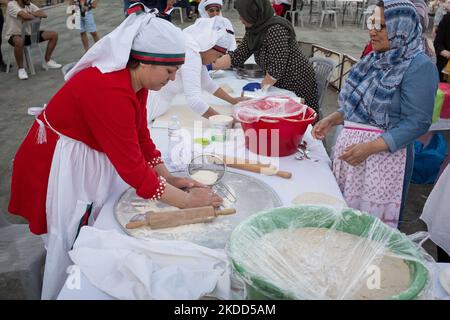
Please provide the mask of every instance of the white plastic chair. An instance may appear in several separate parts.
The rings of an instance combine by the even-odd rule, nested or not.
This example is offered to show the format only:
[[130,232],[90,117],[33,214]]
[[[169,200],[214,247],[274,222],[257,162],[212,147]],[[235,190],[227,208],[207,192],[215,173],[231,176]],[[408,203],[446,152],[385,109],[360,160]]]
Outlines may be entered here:
[[334,60],[328,58],[320,57],[312,57],[308,59],[312,63],[315,73],[317,86],[319,99],[319,116],[321,116],[320,111],[322,108],[322,103],[326,93],[330,80],[332,74],[337,64]]
[[329,1],[324,0],[323,1],[319,1],[320,15],[321,13],[320,22],[320,28],[322,28],[323,22],[326,16],[328,16],[330,19],[330,23],[332,18],[333,19],[335,24],[335,28],[337,29],[337,11],[334,9],[330,9],[331,7],[328,2]]
[[[24,42],[25,38],[25,35],[30,35],[31,41],[30,45],[24,47],[24,54],[25,62],[32,75],[36,74],[31,54],[31,50],[37,48],[39,52],[42,64],[44,61],[44,57],[42,53],[41,49],[39,45],[40,27],[41,20],[40,18],[36,18],[32,20],[25,21],[22,26],[22,31],[21,35]],[[14,55],[14,47],[10,46],[10,50],[9,50],[7,66],[6,73],[10,73],[9,72],[11,60]]]
[[293,0],[292,1],[290,10],[287,10],[284,16],[286,18],[289,13],[290,15],[292,20],[292,24],[295,28],[295,22],[298,15],[301,27],[304,27],[303,18],[303,0],[297,0],[299,1]]
[[184,22],[183,15],[183,8],[181,7],[174,7],[172,8],[171,17],[173,13],[173,12],[177,10],[179,13],[181,24],[185,23]]

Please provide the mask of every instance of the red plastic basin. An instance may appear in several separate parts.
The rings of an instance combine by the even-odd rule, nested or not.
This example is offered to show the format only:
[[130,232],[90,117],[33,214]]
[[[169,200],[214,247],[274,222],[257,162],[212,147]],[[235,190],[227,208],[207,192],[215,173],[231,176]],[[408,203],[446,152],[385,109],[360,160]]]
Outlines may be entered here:
[[308,107],[304,119],[302,119],[303,114],[284,118],[262,117],[259,121],[251,123],[241,122],[245,135],[245,146],[252,152],[266,156],[277,156],[281,157],[290,155],[296,152],[299,144],[302,140],[308,125],[314,123],[317,118],[317,114],[312,108]]

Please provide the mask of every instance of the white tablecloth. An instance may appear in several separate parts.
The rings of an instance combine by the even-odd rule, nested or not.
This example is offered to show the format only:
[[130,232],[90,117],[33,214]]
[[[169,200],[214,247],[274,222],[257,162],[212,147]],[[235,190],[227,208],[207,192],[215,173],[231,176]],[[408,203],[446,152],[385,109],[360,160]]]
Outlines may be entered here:
[[[280,170],[293,172],[292,178],[288,180],[275,176],[267,176],[255,173],[240,171],[236,172],[244,173],[261,180],[271,186],[279,196],[283,205],[291,205],[292,201],[296,196],[305,192],[319,192],[344,200],[330,168],[330,160],[322,143],[312,138],[309,127],[304,139],[308,144],[311,158],[320,160],[316,162],[308,160],[297,161],[293,155],[274,159]],[[74,266],[66,283],[59,295],[58,299],[113,299],[109,295],[92,285],[86,277]],[[114,217],[113,207],[121,195],[129,186],[118,177],[114,183],[110,196],[100,213],[94,225],[97,229],[108,230],[114,230],[124,235],[125,233]],[[167,128],[151,128],[151,136],[155,143],[163,154],[167,154],[168,143]],[[230,86],[237,91],[248,81],[232,78],[232,74],[228,72],[224,77],[218,78],[218,82],[226,83]],[[227,108],[222,102],[214,97],[209,96],[209,103]],[[171,113],[175,113],[180,109],[175,108],[165,117],[169,117]],[[201,120],[200,116],[192,114],[193,119]],[[444,296],[441,292],[437,292],[440,297]],[[182,100],[177,102],[182,106]]]
[[[282,201],[283,205],[290,205],[293,198],[304,192],[321,192],[343,200],[342,195],[338,187],[334,177],[329,167],[330,161],[323,145],[320,141],[314,140],[309,133],[310,127],[305,137],[311,151],[311,157],[321,160],[318,162],[314,162],[307,160],[300,161],[295,159],[293,155],[279,159],[279,166],[280,170],[291,171],[294,176],[289,180],[274,176],[266,176],[249,172],[244,173],[263,181],[272,186],[279,196]],[[110,196],[100,213],[93,227],[105,230],[115,230],[124,235],[124,232],[114,217],[113,210],[114,205],[120,196],[128,187],[119,177],[115,182]],[[70,290],[71,284],[65,286],[59,295],[59,299],[105,299],[112,298],[107,295],[95,287],[83,276],[80,277],[80,288],[75,290]],[[157,128],[152,128],[151,132],[153,139],[163,154],[167,152],[167,129]]]

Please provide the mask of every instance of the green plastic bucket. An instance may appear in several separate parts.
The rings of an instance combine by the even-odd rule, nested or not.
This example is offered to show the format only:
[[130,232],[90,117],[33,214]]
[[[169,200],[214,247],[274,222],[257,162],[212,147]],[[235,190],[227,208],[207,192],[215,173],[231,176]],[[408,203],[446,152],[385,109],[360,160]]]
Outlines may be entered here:
[[408,289],[388,299],[409,300],[418,297],[427,285],[429,278],[429,272],[421,262],[425,263],[424,257],[411,240],[397,230],[382,223],[376,223],[377,218],[349,208],[344,209],[341,213],[337,214],[332,208],[317,206],[296,206],[294,207],[283,207],[271,209],[252,216],[240,223],[231,234],[227,250],[231,258],[233,267],[237,273],[245,279],[247,294],[247,299],[294,299],[294,295],[279,288],[256,274],[249,273],[235,257],[234,253],[242,247],[238,244],[242,235],[249,234],[256,230],[262,234],[269,233],[277,229],[313,227],[328,228],[332,226],[336,230],[363,237],[371,225],[375,223],[375,232],[383,237],[383,239],[388,239],[387,246],[391,251],[395,253],[414,257],[418,261],[405,260],[409,268],[411,281]]

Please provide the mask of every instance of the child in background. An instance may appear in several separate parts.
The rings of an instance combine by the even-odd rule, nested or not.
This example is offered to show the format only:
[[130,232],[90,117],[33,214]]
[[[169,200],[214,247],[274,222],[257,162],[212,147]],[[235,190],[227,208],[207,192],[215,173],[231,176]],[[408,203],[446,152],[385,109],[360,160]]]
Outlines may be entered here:
[[89,48],[89,42],[87,32],[89,32],[96,43],[99,39],[99,37],[96,30],[96,26],[94,18],[93,11],[91,11],[97,7],[98,0],[70,0],[70,4],[79,6],[80,10],[80,35],[83,46],[86,52]]

